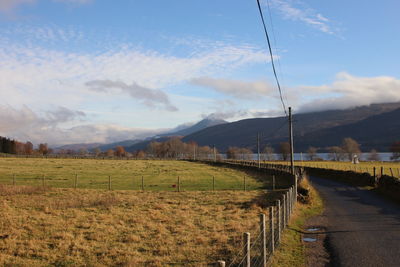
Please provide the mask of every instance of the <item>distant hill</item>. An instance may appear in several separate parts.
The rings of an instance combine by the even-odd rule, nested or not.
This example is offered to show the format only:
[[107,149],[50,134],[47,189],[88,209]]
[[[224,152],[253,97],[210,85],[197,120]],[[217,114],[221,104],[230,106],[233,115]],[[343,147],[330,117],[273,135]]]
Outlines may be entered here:
[[[357,141],[357,136],[362,139],[364,150],[373,148],[386,152],[396,133],[400,139],[400,127],[395,123],[391,122],[392,112],[400,108],[400,103],[389,103],[387,104],[375,104],[344,110],[336,110],[298,114],[293,115],[294,123],[295,147],[296,151],[305,151],[309,146],[326,147],[340,144],[343,137],[354,137]],[[194,141],[200,145],[215,145],[221,151],[226,151],[229,146],[247,147],[255,151],[257,134],[260,133],[263,146],[270,145],[277,148],[280,142],[286,141],[288,137],[287,123],[287,118],[283,117],[265,118],[248,119],[230,123],[210,127],[186,136],[182,140],[186,142]],[[380,127],[376,120],[380,120],[385,121],[385,126],[391,129],[390,133],[382,130],[379,134],[379,141],[374,133],[376,129],[368,129],[368,127]],[[363,135],[357,135],[358,127],[362,127]],[[374,118],[374,116],[382,115],[380,117]]]
[[390,145],[395,141],[400,140],[400,109],[396,109],[396,110],[377,115],[372,116],[360,121],[353,123],[330,128],[312,132],[304,136],[296,138],[297,148],[304,148],[308,147],[310,143],[314,146],[323,148],[329,146],[339,145],[344,138],[351,137],[359,142],[363,151],[369,151],[372,149],[376,149],[380,151],[387,151]]
[[103,144],[99,143],[81,143],[79,144],[73,144],[65,145],[58,147],[55,148],[55,152],[62,150],[69,150],[78,151],[82,149],[89,151],[98,147]]
[[163,142],[167,140],[172,136],[184,136],[189,135],[196,132],[213,126],[226,124],[227,122],[223,120],[214,119],[210,119],[206,118],[191,126],[187,128],[177,131],[159,135],[153,138],[136,143],[131,146],[127,147],[126,148],[127,151],[131,152],[139,150],[143,150],[147,148],[147,147],[150,143],[155,141],[159,142]]
[[114,149],[118,146],[128,147],[133,145],[142,141],[143,140],[136,139],[134,140],[126,140],[118,142],[108,144],[104,144],[97,147],[102,151],[106,151],[110,149]]

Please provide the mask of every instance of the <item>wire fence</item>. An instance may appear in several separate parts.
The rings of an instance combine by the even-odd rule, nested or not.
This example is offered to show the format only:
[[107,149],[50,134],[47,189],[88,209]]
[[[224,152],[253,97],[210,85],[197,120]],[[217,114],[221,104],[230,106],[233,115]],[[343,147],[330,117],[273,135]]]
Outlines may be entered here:
[[243,233],[243,240],[240,247],[238,248],[236,256],[230,259],[219,260],[216,264],[217,266],[226,267],[266,267],[270,261],[276,247],[279,246],[282,232],[284,231],[288,224],[295,207],[297,197],[295,193],[295,187],[291,186],[276,202],[274,206],[269,207],[269,210],[268,214],[260,213],[259,220],[259,229],[253,229],[254,236],[251,236],[250,232]]

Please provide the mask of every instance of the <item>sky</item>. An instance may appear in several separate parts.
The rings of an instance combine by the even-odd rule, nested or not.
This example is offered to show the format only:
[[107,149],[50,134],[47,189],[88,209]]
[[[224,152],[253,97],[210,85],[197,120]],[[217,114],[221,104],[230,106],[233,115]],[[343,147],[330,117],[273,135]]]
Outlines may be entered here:
[[[208,117],[234,121],[246,118],[280,116],[284,114],[273,75],[266,40],[255,0],[39,0],[0,0],[0,135],[35,143],[46,142],[53,146],[74,143],[106,143],[129,139],[139,139],[166,131],[179,125],[192,123]],[[296,0],[261,0],[285,103],[293,108],[294,113],[347,108],[368,104],[400,101],[400,2],[396,0],[369,1],[361,0],[344,1]]]

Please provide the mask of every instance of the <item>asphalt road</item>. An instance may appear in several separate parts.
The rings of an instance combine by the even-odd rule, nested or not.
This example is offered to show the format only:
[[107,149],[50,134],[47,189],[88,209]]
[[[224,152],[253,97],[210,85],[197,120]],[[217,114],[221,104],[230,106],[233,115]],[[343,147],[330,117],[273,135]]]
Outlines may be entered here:
[[371,266],[394,267],[400,267],[400,206],[384,199],[375,193],[355,187],[316,177],[311,177],[312,184],[317,189],[324,200],[325,206],[324,219],[326,226],[329,243],[333,256],[335,266],[367,267]]

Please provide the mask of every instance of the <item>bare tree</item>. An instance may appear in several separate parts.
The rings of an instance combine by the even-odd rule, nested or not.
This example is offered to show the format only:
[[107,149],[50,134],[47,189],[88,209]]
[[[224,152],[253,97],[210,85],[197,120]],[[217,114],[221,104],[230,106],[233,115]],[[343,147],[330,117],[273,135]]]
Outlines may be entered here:
[[338,161],[344,160],[345,156],[345,154],[342,148],[338,146],[328,147],[329,155],[329,157],[331,160]]
[[115,150],[115,154],[117,157],[121,157],[125,156],[126,151],[125,150],[123,146],[118,146],[114,149],[117,149]]
[[312,161],[316,159],[317,155],[317,153],[318,149],[314,147],[313,148],[312,146],[308,148],[307,152],[307,156],[310,161]]
[[274,151],[275,150],[271,147],[270,146],[266,146],[263,151],[263,156],[265,160],[271,161],[275,160]]
[[392,152],[391,160],[396,160],[400,159],[400,141],[397,141],[393,143],[390,148],[390,152]]
[[351,161],[353,160],[354,155],[357,155],[359,158],[361,154],[360,146],[358,142],[351,138],[344,138],[342,144],[342,148],[343,150],[346,154],[348,159]]
[[24,146],[25,154],[30,155],[33,153],[33,145],[32,143],[28,141],[29,142],[26,142]]
[[372,149],[369,154],[368,159],[370,161],[380,161],[380,157],[377,151],[378,150]]
[[228,159],[238,159],[239,157],[239,148],[237,147],[229,147],[227,151],[226,150],[226,155]]
[[43,155],[49,154],[48,153],[48,145],[46,143],[42,144],[43,143],[39,144],[38,148],[38,152]]
[[282,142],[279,147],[279,151],[281,155],[282,160],[286,161],[287,160],[289,159],[290,153],[290,144],[287,142]]

